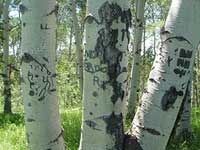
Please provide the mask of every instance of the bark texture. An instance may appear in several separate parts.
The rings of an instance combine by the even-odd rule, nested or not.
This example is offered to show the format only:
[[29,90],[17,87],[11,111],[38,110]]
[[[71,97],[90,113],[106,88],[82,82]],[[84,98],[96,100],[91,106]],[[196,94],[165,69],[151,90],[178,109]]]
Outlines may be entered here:
[[186,140],[190,141],[192,138],[191,120],[191,92],[192,78],[191,78],[188,84],[188,87],[186,91],[185,97],[184,97],[182,106],[179,112],[177,126],[176,125],[175,135],[175,139],[182,141],[182,140]]
[[78,23],[78,19],[76,13],[76,5],[75,0],[70,0],[72,9],[72,14],[73,22],[75,37],[76,52],[77,58],[77,73],[79,80],[79,84],[81,95],[82,97],[83,89],[83,56],[82,41],[80,35],[80,27]]
[[134,109],[135,103],[138,97],[138,95],[137,93],[139,89],[140,75],[140,70],[139,70],[141,58],[141,51],[142,39],[142,35],[144,27],[144,14],[145,0],[135,0],[136,10],[136,23],[135,27],[134,47],[134,53],[132,69],[131,87],[129,100],[128,107],[128,116],[133,116],[134,114]]
[[122,113],[126,103],[127,97],[127,78],[128,80],[127,71],[127,51],[129,39],[129,28],[131,24],[131,15],[129,7],[128,0],[88,0],[87,3],[87,16],[85,21],[86,23],[86,36],[85,34],[86,43],[84,61],[84,75],[83,108],[83,116],[81,140],[79,150],[123,150],[123,144],[124,134],[123,131],[123,117]]
[[159,51],[157,52],[153,66],[148,79],[147,87],[144,91],[143,95],[140,101],[139,107],[132,123],[132,127],[129,131],[128,134],[133,136],[136,140],[138,144],[138,149],[149,150],[164,150],[167,143],[175,122],[185,94],[187,88],[187,84],[190,79],[192,71],[194,64],[194,60],[197,47],[200,38],[198,30],[199,29],[200,21],[199,17],[200,13],[199,9],[200,5],[200,0],[172,0],[171,6],[166,22],[165,26],[161,32],[161,39],[162,43]]
[[58,107],[58,103],[56,93],[56,82],[55,63],[56,59],[55,55],[56,41],[56,21],[57,9],[56,0],[23,0],[20,8],[22,15],[22,52],[21,65],[22,73],[21,80],[22,92],[24,101],[26,134],[27,137],[28,147],[29,150],[64,150],[65,148],[63,136],[63,130],[61,129],[60,118]]
[[4,92],[3,90],[4,98],[4,113],[12,113],[11,106],[11,82],[10,75],[11,73],[9,65],[9,10],[10,0],[5,0],[3,4],[3,74],[2,74],[4,86]]

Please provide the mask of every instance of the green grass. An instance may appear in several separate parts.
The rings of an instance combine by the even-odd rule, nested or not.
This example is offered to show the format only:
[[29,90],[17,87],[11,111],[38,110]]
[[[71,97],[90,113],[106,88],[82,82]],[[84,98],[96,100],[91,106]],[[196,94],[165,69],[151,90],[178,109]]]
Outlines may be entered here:
[[[26,144],[25,131],[23,118],[23,114],[6,115],[0,114],[0,150],[26,150]],[[62,125],[64,129],[64,136],[67,147],[68,150],[77,150],[78,148],[80,137],[81,117],[81,113],[80,109],[71,109],[73,110],[63,112],[61,116],[62,118]],[[192,117],[193,115],[192,124],[192,128],[194,137],[191,143],[184,142],[180,143],[176,143],[172,141],[170,145],[167,150],[200,150],[200,109],[193,109]],[[127,127],[129,125],[126,125],[126,129]]]
[[192,140],[188,142],[187,141],[181,142],[183,143],[178,143],[174,141],[171,141],[169,146],[167,150],[200,150],[200,109],[198,108],[193,108],[192,115],[192,130],[193,136]]
[[68,111],[64,113],[62,113],[62,125],[64,129],[64,138],[66,142],[67,148],[67,150],[77,150],[78,148],[80,137],[80,132],[81,128],[80,130],[81,124],[81,111],[78,109],[73,109],[72,111]]

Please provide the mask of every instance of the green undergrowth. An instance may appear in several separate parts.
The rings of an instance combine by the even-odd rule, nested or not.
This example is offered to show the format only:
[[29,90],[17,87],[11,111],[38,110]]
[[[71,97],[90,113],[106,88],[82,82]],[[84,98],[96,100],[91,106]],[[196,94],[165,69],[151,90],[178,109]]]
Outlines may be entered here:
[[[7,115],[0,114],[0,150],[25,150],[27,149],[26,145],[25,130],[24,125],[23,114],[19,114]],[[67,149],[70,150],[77,150],[78,148],[80,138],[81,116],[81,110],[79,109],[70,109],[72,110],[62,112],[62,128],[63,126],[65,133],[64,131],[65,144],[67,145]],[[193,113],[192,114],[193,118],[192,120],[193,140],[192,139],[190,143],[189,142],[185,142],[177,143],[173,141],[170,144],[167,149],[168,150],[200,150],[200,109],[193,109]],[[126,130],[131,122],[129,120],[126,124]]]
[[178,142],[178,143],[175,141],[171,140],[169,145],[168,146],[167,150],[200,150],[200,109],[198,108],[193,108],[192,115],[192,135],[191,139],[188,139],[188,141]]

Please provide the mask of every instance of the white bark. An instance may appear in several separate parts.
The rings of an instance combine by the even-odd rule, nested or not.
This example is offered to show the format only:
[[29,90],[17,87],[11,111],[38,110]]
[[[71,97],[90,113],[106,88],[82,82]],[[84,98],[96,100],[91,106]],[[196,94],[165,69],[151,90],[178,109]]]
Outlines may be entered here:
[[82,97],[83,89],[83,52],[81,39],[80,34],[80,27],[78,23],[78,19],[76,13],[76,4],[74,0],[70,0],[71,2],[72,14],[73,22],[75,37],[76,52],[77,60],[77,73],[79,80],[79,84],[81,95]]
[[9,60],[9,10],[10,0],[5,0],[3,6],[3,52],[3,73],[4,91],[4,113],[11,113],[11,86],[10,77]]
[[140,72],[139,70],[141,58],[141,53],[142,35],[144,27],[144,14],[145,0],[135,0],[136,10],[136,19],[134,43],[134,55],[132,68],[132,72],[131,85],[129,101],[128,106],[128,116],[133,116],[135,104],[136,100],[137,100],[138,94],[137,92],[139,88],[140,78]]
[[131,23],[131,17],[128,0],[88,0],[87,3],[87,7],[86,28],[85,42],[84,71],[83,112],[82,132],[79,150],[102,150],[107,149],[118,150],[122,150],[123,144],[123,117],[122,112],[124,111],[127,97],[127,87],[127,51],[129,39],[129,27]]
[[25,114],[25,122],[28,147],[29,150],[65,150],[63,135],[63,131],[60,124],[60,117],[58,107],[58,103],[56,93],[56,80],[55,66],[56,30],[56,0],[23,0],[20,6],[21,11],[22,15],[22,55],[22,67],[21,65],[22,72],[21,83],[24,102]]
[[199,32],[200,18],[199,20],[200,10],[199,11],[200,4],[200,0],[172,0],[171,7],[166,22],[165,27],[161,33],[162,44],[160,49],[156,56],[148,81],[146,90],[144,92],[134,119],[132,123],[132,127],[128,134],[135,136],[131,139],[134,139],[135,145],[138,149],[149,150],[164,150],[168,141],[183,99],[187,86],[188,80],[190,79],[194,62],[195,54],[200,37]]
[[175,138],[178,140],[190,140],[192,136],[191,121],[191,92],[192,78],[191,78],[188,84],[188,85],[185,96],[183,100],[183,103],[180,110],[178,117],[178,121],[175,132]]

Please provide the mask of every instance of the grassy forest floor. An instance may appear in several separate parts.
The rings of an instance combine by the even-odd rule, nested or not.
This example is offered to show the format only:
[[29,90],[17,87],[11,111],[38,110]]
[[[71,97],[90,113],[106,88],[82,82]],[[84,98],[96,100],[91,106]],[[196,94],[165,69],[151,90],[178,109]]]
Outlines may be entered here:
[[[26,150],[26,143],[25,132],[23,114],[6,115],[0,114],[0,150]],[[79,109],[73,109],[73,110],[62,112],[62,125],[65,131],[64,136],[68,150],[77,150],[78,148],[80,135],[81,119],[81,110]],[[168,146],[167,150],[200,150],[200,120],[196,118],[200,118],[200,109],[198,109],[194,108],[192,114],[192,121],[193,139],[190,143],[186,142],[178,143],[173,142]],[[126,127],[130,124],[128,123],[127,122]]]

